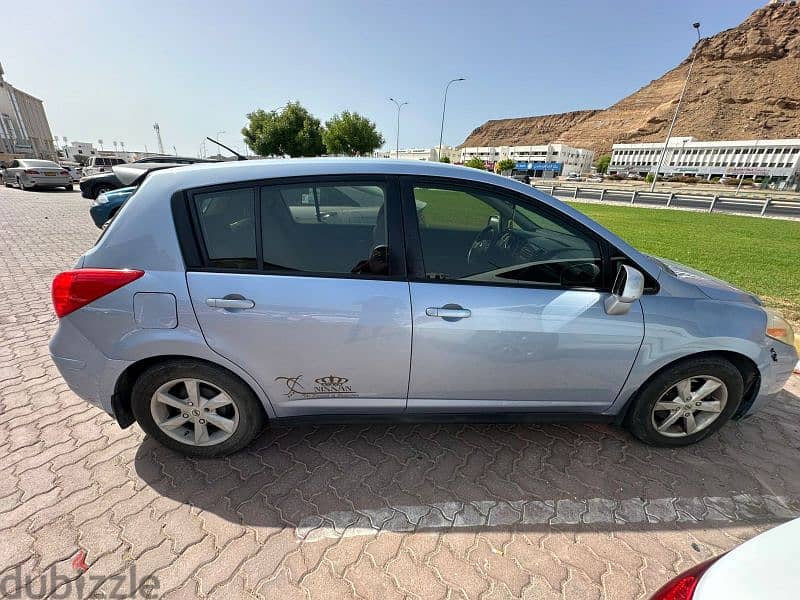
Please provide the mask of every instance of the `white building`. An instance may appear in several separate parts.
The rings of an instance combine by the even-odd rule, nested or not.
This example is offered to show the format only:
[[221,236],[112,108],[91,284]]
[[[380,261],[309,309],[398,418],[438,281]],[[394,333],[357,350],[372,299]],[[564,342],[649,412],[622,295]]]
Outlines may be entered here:
[[501,160],[508,159],[514,160],[517,164],[514,170],[535,177],[542,177],[549,178],[559,175],[565,175],[572,172],[585,173],[590,171],[593,163],[595,154],[592,150],[572,147],[562,143],[553,143],[544,145],[465,147],[460,149],[460,162],[465,162],[473,157],[477,157],[484,161],[488,168],[493,168],[495,163]]
[[66,159],[72,161],[77,161],[79,156],[84,156],[88,157],[96,155],[96,151],[93,144],[89,143],[72,141],[66,146],[61,149]]
[[397,159],[429,161],[435,162],[437,160],[436,155],[436,148],[409,148],[407,149],[400,149],[399,154],[394,150],[390,150],[388,153],[388,158]]
[[[766,178],[782,187],[798,182],[798,168],[800,156],[800,139],[733,140],[729,141],[699,141],[692,137],[672,137],[669,141],[666,154],[661,162],[660,176],[691,175],[708,179],[713,177]],[[626,174],[633,173],[643,176],[655,172],[663,149],[663,143],[613,144],[611,161],[608,168],[609,174]]]
[[41,100],[15,87],[4,80],[2,65],[0,65],[0,162],[16,158],[34,158],[54,160],[56,156],[52,135],[43,105]]
[[158,156],[158,154],[140,151],[104,150],[99,150],[91,143],[73,141],[58,149],[63,153],[66,160],[78,162],[79,157],[87,157],[95,156],[120,158],[128,162],[151,156]]

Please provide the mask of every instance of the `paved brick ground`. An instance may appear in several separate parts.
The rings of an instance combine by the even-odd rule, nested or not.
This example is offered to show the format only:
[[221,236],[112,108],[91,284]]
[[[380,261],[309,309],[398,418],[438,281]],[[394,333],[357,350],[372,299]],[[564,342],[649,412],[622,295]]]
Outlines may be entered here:
[[[47,342],[55,324],[49,301],[49,282],[55,273],[68,267],[98,236],[78,192],[27,193],[0,188],[0,574],[0,594],[75,596],[119,593],[143,595],[142,578],[154,574],[164,598],[295,598],[634,598],[646,596],[677,572],[727,549],[800,512],[800,385],[796,376],[780,401],[747,422],[728,425],[720,435],[687,450],[654,450],[634,442],[624,431],[604,426],[391,426],[296,428],[268,432],[246,451],[224,460],[190,460],[157,446],[135,426],[122,432],[108,416],[84,404],[65,385],[47,355]],[[89,571],[80,576],[71,561],[79,547],[85,550]],[[25,589],[15,589],[15,573],[31,581]]]

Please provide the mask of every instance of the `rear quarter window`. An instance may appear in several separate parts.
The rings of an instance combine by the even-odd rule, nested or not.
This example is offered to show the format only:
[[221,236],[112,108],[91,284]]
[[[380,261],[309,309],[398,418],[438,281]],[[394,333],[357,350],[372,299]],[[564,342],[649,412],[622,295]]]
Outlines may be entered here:
[[217,268],[244,269],[255,269],[257,265],[255,222],[255,190],[250,188],[193,194],[192,199],[196,216],[206,253],[208,266]]

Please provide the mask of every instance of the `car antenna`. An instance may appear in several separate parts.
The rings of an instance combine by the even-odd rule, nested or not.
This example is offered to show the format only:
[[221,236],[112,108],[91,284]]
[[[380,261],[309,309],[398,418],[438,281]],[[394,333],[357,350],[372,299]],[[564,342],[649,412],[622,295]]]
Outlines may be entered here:
[[237,157],[237,161],[248,160],[248,158],[240,154],[234,150],[225,145],[220,142],[209,137],[205,138],[210,141],[227,150]]

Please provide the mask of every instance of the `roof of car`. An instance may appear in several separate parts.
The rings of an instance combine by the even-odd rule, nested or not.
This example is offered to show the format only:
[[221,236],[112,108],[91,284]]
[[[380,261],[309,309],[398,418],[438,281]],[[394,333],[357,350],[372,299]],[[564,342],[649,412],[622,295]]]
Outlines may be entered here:
[[[158,173],[159,181],[167,176],[179,187],[192,187],[280,177],[311,176],[331,174],[420,175],[465,179],[515,187],[520,184],[509,179],[483,170],[444,163],[410,160],[361,158],[300,158],[296,159],[264,159],[191,164],[169,172]],[[525,186],[521,189],[530,190],[530,186]]]

